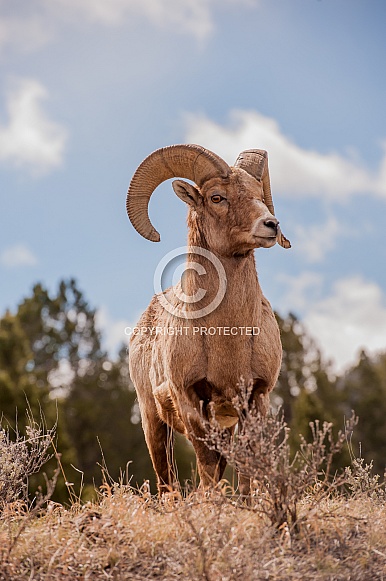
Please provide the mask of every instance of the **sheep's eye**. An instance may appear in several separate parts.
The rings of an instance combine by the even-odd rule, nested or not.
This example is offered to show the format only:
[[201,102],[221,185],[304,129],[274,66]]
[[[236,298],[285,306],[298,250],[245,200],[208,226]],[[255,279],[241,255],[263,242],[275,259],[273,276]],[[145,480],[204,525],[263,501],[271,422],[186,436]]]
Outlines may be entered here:
[[211,201],[216,204],[221,202],[224,198],[220,195],[218,194],[214,194],[216,195],[211,196]]

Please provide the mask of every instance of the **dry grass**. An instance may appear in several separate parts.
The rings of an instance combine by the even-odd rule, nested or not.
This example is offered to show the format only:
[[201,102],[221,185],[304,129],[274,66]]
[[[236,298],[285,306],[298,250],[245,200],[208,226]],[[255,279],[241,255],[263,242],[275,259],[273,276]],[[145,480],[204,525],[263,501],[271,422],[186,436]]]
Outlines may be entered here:
[[[268,518],[244,506],[237,506],[220,490],[207,495],[197,492],[184,499],[168,498],[162,503],[150,496],[146,489],[138,493],[125,486],[116,486],[114,492],[107,485],[100,503],[73,506],[67,509],[51,502],[44,514],[29,517],[21,505],[9,505],[0,519],[0,579],[144,579],[229,580],[234,579],[307,580],[380,580],[386,578],[386,505],[367,496],[346,499],[338,497],[323,500],[316,510],[309,510],[311,499],[304,499],[299,511],[305,517],[296,536],[285,525],[279,530],[271,525]],[[17,543],[12,542],[18,534]]]

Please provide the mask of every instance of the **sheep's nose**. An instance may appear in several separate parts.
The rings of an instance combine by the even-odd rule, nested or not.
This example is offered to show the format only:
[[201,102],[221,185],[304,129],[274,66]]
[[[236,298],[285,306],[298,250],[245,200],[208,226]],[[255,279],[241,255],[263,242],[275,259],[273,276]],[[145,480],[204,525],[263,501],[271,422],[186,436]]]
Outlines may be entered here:
[[275,233],[276,235],[278,226],[279,223],[278,220],[274,218],[271,218],[264,221],[264,225],[269,228],[273,230]]

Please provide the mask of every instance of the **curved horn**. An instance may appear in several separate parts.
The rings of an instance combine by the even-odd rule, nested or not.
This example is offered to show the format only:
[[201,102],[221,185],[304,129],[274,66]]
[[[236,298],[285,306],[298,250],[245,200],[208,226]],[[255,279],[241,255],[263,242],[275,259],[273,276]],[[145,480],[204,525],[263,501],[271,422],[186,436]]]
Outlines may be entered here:
[[148,204],[153,191],[164,181],[173,177],[182,177],[195,182],[200,188],[206,180],[218,176],[224,178],[228,177],[231,171],[229,166],[220,157],[198,145],[173,145],[159,149],[150,154],[138,167],[131,181],[126,200],[126,207],[128,216],[135,229],[144,237],[152,241],[159,242],[160,236],[151,223],[148,214]]
[[[243,169],[259,181],[262,181],[263,187],[264,202],[273,216],[275,214],[271,191],[268,164],[268,156],[267,151],[255,149],[253,150],[246,150],[240,153],[236,161],[235,166]],[[285,248],[290,248],[292,243],[283,235],[279,226],[278,227],[277,240],[280,245]]]

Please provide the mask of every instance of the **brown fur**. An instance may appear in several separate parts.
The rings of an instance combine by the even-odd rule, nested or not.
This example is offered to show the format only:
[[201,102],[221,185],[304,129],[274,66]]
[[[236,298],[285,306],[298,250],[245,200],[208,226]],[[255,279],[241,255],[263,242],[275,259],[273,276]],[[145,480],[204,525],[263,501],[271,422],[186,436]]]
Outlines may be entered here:
[[[268,408],[268,395],[276,383],[281,363],[282,350],[278,326],[269,303],[263,295],[258,280],[253,252],[254,248],[273,246],[276,241],[271,228],[263,224],[268,220],[274,219],[264,204],[261,183],[239,168],[233,168],[227,181],[215,178],[204,184],[200,190],[180,181],[173,187],[179,196],[190,204],[188,219],[188,247],[198,246],[209,250],[219,258],[226,272],[227,290],[221,303],[213,312],[199,319],[181,319],[168,313],[154,296],[137,327],[187,328],[181,336],[144,332],[132,337],[130,347],[130,366],[131,376],[137,391],[145,436],[161,492],[172,488],[175,477],[171,469],[172,447],[171,430],[186,434],[195,450],[200,478],[203,486],[211,485],[220,479],[225,468],[225,460],[216,452],[208,449],[202,440],[205,435],[202,419],[210,419],[212,409],[218,422],[231,431],[238,418],[232,404],[241,379],[254,385],[251,401],[255,401],[262,413]],[[199,287],[206,290],[205,297],[190,308],[197,309],[208,304],[217,292],[218,278],[214,267],[203,257],[194,254],[192,258],[206,268],[206,274],[201,276],[190,269],[185,272],[182,285],[186,295],[193,295]],[[259,335],[193,334],[193,327],[260,327]],[[164,293],[174,305],[179,301],[168,288]],[[226,199],[215,205],[210,198],[217,193]]]

